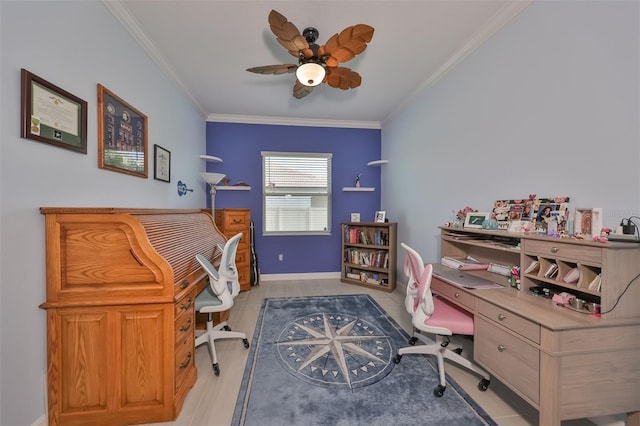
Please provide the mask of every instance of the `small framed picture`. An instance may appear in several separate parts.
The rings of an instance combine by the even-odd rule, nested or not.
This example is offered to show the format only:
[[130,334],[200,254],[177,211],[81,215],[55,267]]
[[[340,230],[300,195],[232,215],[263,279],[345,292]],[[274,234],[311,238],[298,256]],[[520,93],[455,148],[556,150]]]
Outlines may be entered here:
[[155,158],[154,169],[154,179],[166,182],[170,182],[171,153],[167,150],[158,145],[154,144],[154,154]]
[[483,222],[491,217],[491,213],[485,212],[469,212],[466,216],[464,226],[466,228],[482,228]]
[[360,213],[351,213],[351,222],[360,222]]
[[386,211],[376,211],[375,215],[374,222],[379,223],[384,223],[386,218]]

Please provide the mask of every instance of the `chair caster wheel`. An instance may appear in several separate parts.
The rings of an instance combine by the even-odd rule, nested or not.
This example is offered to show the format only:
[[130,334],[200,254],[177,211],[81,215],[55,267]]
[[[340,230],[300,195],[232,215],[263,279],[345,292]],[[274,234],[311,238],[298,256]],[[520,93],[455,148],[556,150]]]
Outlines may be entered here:
[[213,367],[214,373],[217,377],[218,376],[220,375],[220,369],[218,363],[214,363],[216,364],[213,364]]
[[456,353],[459,355],[461,355],[462,351],[463,353],[463,348],[459,347],[461,348],[457,348],[452,351]]
[[250,344],[249,346],[249,342],[248,339],[244,338],[246,339],[243,339],[243,343],[245,348],[249,348]]
[[226,325],[223,327],[225,331],[231,331],[231,329],[229,325]]
[[413,346],[417,343],[418,339],[417,337],[411,337],[408,342],[409,344],[409,345]]
[[402,355],[398,354],[393,358],[393,362],[396,364],[399,364],[402,358]]
[[434,389],[433,394],[437,397],[442,397],[445,391],[446,387],[447,386],[439,385]]
[[483,392],[485,392],[488,388],[490,384],[490,380],[482,378],[478,385],[478,389]]

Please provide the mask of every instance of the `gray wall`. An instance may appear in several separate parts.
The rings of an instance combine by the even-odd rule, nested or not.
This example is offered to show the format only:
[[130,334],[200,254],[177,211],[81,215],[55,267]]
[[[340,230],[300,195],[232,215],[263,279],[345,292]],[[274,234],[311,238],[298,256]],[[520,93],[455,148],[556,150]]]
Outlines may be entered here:
[[[0,185],[1,194],[0,207],[0,425],[28,425],[40,418],[45,411],[43,380],[46,372],[46,333],[45,312],[37,307],[45,300],[45,270],[44,217],[39,212],[40,206],[109,206],[187,208],[204,207],[206,198],[204,183],[198,176],[205,166],[199,155],[205,152],[205,120],[170,79],[164,75],[100,1],[0,1],[1,44]],[[172,152],[171,184],[153,179],[153,160],[149,162],[150,178],[144,179],[97,168],[97,87],[99,82],[149,117],[149,153],[153,154],[153,144],[160,145]],[[88,102],[88,151],[86,155],[30,140],[20,138],[20,71],[22,67]],[[183,197],[177,196],[176,183],[179,178],[195,191]]]
[[481,211],[491,211],[493,200],[527,197],[533,193],[541,197],[570,196],[570,208],[604,207],[604,225],[614,228],[623,216],[640,215],[640,140],[639,3],[635,1],[584,2],[557,1],[553,2],[534,2],[511,22],[449,73],[416,97],[412,104],[382,125],[382,157],[391,161],[382,171],[382,208],[399,221],[398,240],[413,246],[430,262],[440,259],[438,226],[452,219],[452,211],[470,206]]

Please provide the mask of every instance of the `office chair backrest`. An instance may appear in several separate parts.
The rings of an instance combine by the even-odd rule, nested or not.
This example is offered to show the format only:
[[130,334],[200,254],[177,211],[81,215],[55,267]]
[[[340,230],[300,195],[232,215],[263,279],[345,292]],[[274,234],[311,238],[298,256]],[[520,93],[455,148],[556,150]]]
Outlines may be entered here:
[[434,310],[434,305],[430,288],[433,270],[432,264],[425,265],[419,253],[404,243],[401,243],[401,247],[405,250],[407,255],[404,267],[404,273],[408,276],[407,291],[407,296],[405,300],[405,306],[412,315],[415,321],[423,322],[430,317]]
[[208,259],[200,254],[196,255],[197,260],[208,274],[211,289],[216,296],[221,299],[222,303],[232,305],[233,299],[238,295],[240,288],[235,260],[237,249],[242,233],[238,233],[228,240],[224,246],[220,265],[218,270],[210,263]]

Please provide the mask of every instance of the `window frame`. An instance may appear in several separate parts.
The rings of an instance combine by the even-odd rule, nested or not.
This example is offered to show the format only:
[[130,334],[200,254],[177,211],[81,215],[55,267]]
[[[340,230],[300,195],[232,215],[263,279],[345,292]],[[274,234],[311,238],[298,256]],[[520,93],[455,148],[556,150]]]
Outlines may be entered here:
[[[307,152],[270,151],[261,151],[262,163],[262,205],[263,209],[262,222],[262,236],[283,236],[300,235],[304,236],[319,235],[331,235],[332,223],[332,165],[333,153]],[[266,171],[266,160],[270,157],[289,157],[298,159],[303,158],[321,158],[327,160],[327,182],[326,193],[321,192],[316,195],[326,196],[326,215],[327,225],[326,230],[319,230],[305,231],[301,230],[289,231],[267,231],[267,198],[270,194],[268,190]],[[301,191],[293,194],[304,195],[310,193]]]

